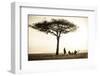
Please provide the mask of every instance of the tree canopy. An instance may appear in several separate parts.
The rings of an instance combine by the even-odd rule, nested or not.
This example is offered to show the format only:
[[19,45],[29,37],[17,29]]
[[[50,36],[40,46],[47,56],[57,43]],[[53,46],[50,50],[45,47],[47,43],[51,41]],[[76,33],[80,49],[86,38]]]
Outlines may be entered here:
[[50,33],[56,36],[60,36],[58,35],[63,34],[74,31],[77,29],[76,25],[72,23],[67,20],[61,19],[53,19],[50,21],[45,21],[36,23],[32,25],[31,26],[31,27],[40,31],[43,32],[48,33],[46,34]]

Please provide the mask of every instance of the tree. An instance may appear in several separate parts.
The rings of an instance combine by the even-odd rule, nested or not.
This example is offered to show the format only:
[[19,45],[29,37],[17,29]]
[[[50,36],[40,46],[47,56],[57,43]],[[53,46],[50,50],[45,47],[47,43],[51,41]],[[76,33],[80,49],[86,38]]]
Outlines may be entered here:
[[62,34],[64,34],[75,31],[77,29],[76,25],[72,23],[67,20],[61,19],[53,19],[50,21],[45,21],[36,23],[32,25],[30,25],[31,27],[38,30],[42,32],[44,32],[48,34],[49,33],[55,36],[56,36],[57,42],[56,55],[60,54],[59,53],[59,43],[61,35]]

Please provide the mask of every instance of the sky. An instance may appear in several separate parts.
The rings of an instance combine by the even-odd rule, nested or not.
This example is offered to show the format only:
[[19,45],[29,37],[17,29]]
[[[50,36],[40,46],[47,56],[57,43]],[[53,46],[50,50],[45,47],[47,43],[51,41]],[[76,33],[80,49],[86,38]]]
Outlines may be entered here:
[[[72,32],[70,32],[66,34],[61,35],[59,47],[59,53],[63,53],[63,49],[65,48],[68,53],[69,49],[70,51],[79,50],[81,51],[79,52],[89,52],[87,51],[88,45],[88,18],[86,17],[73,17],[69,16],[71,17],[67,16],[43,16],[29,15],[28,17],[29,21],[28,19],[28,25],[31,25],[35,23],[45,21],[43,20],[51,21],[52,17],[54,19],[64,19],[69,21],[73,23],[77,26],[79,27],[76,31]],[[28,30],[29,35],[28,33],[29,38],[27,39],[29,39],[28,42],[29,47],[28,52],[29,54],[36,53],[56,53],[56,45],[57,43],[56,36],[55,36],[51,34],[47,34],[43,32],[41,32],[37,30],[30,27],[28,28],[29,32]]]

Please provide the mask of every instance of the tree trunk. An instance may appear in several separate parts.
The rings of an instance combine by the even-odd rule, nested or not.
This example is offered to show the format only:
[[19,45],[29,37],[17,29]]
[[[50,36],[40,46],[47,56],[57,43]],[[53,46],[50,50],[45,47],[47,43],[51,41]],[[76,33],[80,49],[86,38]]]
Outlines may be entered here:
[[60,37],[58,35],[57,37],[57,43],[56,54],[57,56],[59,53],[59,41]]

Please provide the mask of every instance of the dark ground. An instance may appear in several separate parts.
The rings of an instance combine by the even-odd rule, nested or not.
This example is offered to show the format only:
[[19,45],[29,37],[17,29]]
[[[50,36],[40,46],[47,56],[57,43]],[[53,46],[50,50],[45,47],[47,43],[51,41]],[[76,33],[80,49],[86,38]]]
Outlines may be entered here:
[[66,55],[62,54],[56,55],[53,53],[49,54],[28,54],[28,59],[29,61],[36,60],[50,60],[63,59],[79,59],[88,58],[88,53],[79,53],[75,55]]

